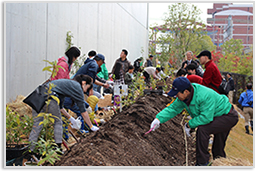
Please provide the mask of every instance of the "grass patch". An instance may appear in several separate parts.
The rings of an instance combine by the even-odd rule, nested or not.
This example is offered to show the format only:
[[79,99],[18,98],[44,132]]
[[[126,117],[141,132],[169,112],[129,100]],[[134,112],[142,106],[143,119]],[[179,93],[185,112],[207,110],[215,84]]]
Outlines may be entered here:
[[[231,131],[227,140],[225,150],[227,157],[233,157],[242,159],[247,160],[251,163],[253,163],[253,136],[245,133],[244,123],[244,119],[240,118],[237,124]],[[250,128],[250,131],[252,134],[251,130]]]

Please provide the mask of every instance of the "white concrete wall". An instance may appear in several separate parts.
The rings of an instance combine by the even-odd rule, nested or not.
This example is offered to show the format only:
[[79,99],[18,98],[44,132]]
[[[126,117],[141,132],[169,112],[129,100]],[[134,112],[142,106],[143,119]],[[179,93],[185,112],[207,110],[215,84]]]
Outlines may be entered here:
[[132,63],[135,59],[141,55],[142,46],[144,50],[144,57],[146,57],[148,52],[148,26],[147,28],[148,12],[147,3],[5,3],[5,33],[6,37],[5,41],[6,61],[6,101],[15,100],[17,95],[27,95],[38,85],[46,80],[50,76],[49,72],[43,72],[42,70],[47,64],[43,59],[51,61],[56,60],[63,55],[67,46],[66,41],[66,35],[69,30],[74,36],[73,41],[74,45],[81,47],[82,54],[86,54],[93,49],[100,53],[104,54],[106,58],[106,66],[110,72],[114,62],[119,56],[123,47],[129,51],[128,58]]

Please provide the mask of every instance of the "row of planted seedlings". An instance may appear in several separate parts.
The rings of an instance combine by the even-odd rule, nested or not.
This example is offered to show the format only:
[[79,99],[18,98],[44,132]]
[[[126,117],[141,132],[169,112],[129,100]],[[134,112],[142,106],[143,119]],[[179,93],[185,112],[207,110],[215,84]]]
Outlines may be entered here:
[[[144,82],[144,77],[142,74],[142,72],[138,72],[138,73],[134,75],[134,79],[132,84],[131,85],[128,89],[128,96],[124,96],[122,97],[122,101],[121,103],[125,106],[129,106],[134,103],[135,103],[136,99],[139,97],[147,95],[154,94],[162,95],[163,93],[167,93],[171,88],[171,84],[174,79],[174,70],[173,68],[169,68],[167,64],[165,67],[164,74],[166,76],[162,76],[161,80],[154,79],[151,75],[150,78],[150,85],[146,85],[145,80]],[[116,102],[116,104],[119,104],[121,102]],[[118,108],[119,107],[117,107],[116,112]]]

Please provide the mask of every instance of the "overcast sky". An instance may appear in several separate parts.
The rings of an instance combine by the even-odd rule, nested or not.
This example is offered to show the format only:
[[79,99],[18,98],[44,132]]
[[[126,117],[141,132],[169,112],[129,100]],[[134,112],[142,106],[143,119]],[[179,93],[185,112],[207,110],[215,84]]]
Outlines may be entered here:
[[[170,5],[173,3],[149,3],[149,26],[156,23],[159,25],[163,24],[162,18],[163,20],[164,16],[164,12],[168,12],[168,5]],[[207,18],[211,17],[211,15],[207,15],[207,9],[209,8],[213,8],[213,3],[192,3],[195,5],[202,11],[202,14],[200,16],[204,23],[206,23]]]
[[[159,25],[163,24],[164,12],[168,12],[168,5],[170,5],[173,3],[149,3],[149,26],[156,23]],[[202,3],[199,2],[195,3],[191,3],[195,5],[200,9],[201,9],[202,13],[200,16],[200,17],[205,24],[207,24],[207,18],[212,18],[210,17],[212,16],[207,14],[207,9],[212,9],[213,7],[213,3]],[[246,4],[244,3],[232,3],[235,4]]]

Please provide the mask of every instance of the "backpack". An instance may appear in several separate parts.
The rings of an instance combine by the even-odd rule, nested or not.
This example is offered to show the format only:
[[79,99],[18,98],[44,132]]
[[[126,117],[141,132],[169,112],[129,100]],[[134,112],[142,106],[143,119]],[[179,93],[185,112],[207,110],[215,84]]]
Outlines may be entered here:
[[210,85],[211,85],[216,89],[217,89],[220,94],[228,95],[227,82],[225,79],[222,79],[222,81],[218,88],[213,84],[211,82]]

